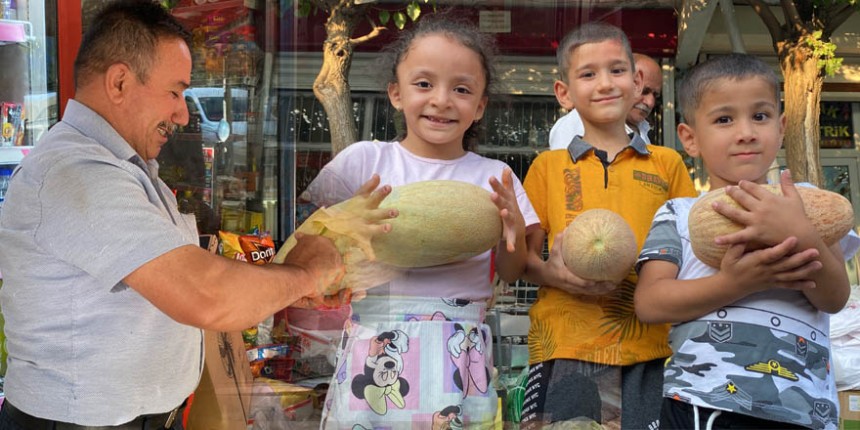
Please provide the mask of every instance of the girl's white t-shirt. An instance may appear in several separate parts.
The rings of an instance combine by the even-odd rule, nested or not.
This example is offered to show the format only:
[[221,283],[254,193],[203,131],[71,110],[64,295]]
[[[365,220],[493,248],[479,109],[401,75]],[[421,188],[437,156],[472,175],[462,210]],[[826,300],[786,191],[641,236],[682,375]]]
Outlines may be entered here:
[[[398,186],[415,182],[430,180],[456,180],[471,183],[493,192],[489,182],[490,176],[501,180],[503,171],[510,167],[502,161],[486,158],[472,152],[454,160],[444,160],[420,157],[410,152],[398,142],[361,141],[348,146],[324,167],[302,195],[302,199],[308,200],[317,206],[329,206],[352,197],[360,187],[375,173],[380,175],[382,185]],[[490,251],[467,260],[440,266],[410,269],[388,283],[368,290],[368,294],[411,296],[433,296],[453,299],[486,300],[492,296]],[[527,226],[538,224],[539,220],[518,178],[514,177],[514,187],[519,206]]]

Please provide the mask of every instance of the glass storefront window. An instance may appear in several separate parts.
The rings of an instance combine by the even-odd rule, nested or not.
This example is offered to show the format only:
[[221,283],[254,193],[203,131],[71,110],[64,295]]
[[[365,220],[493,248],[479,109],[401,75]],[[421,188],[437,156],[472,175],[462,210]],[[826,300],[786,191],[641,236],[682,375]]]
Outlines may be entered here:
[[852,119],[852,103],[848,102],[834,101],[826,101],[821,103],[819,120],[820,130],[820,148],[825,149],[850,149],[855,148],[854,129]]

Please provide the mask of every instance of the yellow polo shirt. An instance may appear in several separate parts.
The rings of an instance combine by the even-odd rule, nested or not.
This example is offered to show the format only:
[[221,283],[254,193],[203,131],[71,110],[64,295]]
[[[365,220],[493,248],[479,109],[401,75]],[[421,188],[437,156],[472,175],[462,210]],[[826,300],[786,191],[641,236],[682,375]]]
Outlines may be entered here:
[[[524,187],[552,247],[554,238],[579,214],[588,209],[599,208],[611,210],[621,215],[630,225],[636,236],[638,250],[642,247],[656,210],[667,200],[679,197],[695,197],[697,193],[679,153],[670,148],[646,144],[637,136],[609,164],[601,160],[590,145],[577,137],[567,149],[542,152],[532,163],[524,181]],[[553,359],[572,359],[614,365],[628,365],[669,356],[671,351],[667,343],[669,326],[648,324],[640,322],[634,312],[633,295],[637,279],[633,270],[615,291],[604,296],[573,295],[548,285],[540,286],[537,302],[530,308],[529,360],[532,364]]]

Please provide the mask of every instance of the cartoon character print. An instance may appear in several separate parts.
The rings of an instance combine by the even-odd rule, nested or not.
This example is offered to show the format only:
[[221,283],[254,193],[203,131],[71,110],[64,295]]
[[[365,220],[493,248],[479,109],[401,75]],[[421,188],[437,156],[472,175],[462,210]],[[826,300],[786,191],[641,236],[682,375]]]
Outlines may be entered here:
[[472,303],[471,302],[470,300],[464,299],[459,299],[443,298],[442,301],[447,305],[453,307],[463,307],[467,306]]
[[432,321],[447,321],[451,320],[441,311],[435,311],[432,315],[428,316],[416,315],[411,315],[406,318],[407,322]]
[[452,405],[434,413],[432,419],[431,430],[456,430],[464,428],[460,413],[461,415],[461,408],[456,405]]
[[403,372],[404,364],[402,354],[408,351],[408,336],[402,330],[394,330],[381,333],[375,338],[371,340],[364,368],[364,373],[357,375],[353,380],[351,386],[353,394],[360,399],[364,399],[373,411],[381,416],[387,413],[389,400],[397,407],[401,409],[405,406],[404,396],[409,392],[409,382],[400,376]]
[[455,385],[463,392],[463,398],[469,395],[474,395],[478,392],[486,394],[490,379],[490,374],[485,362],[483,333],[476,327],[472,327],[467,334],[462,324],[454,324],[455,332],[448,338],[447,347],[451,360],[457,368],[454,373],[453,377]]

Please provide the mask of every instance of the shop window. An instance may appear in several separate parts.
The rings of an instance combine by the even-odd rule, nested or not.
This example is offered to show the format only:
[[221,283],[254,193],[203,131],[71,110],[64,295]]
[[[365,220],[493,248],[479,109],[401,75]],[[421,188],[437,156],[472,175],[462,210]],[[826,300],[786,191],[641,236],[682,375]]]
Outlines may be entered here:
[[[512,96],[489,104],[484,117],[485,130],[478,147],[477,152],[485,156],[505,161],[519,178],[523,179],[532,161],[540,151],[547,149],[549,131],[559,115],[559,109],[554,97]],[[330,134],[327,116],[322,106],[311,92],[300,92],[284,91],[279,105],[283,107],[284,136],[280,139],[296,149],[296,175],[295,190],[299,193],[308,185],[325,163],[330,160]],[[353,113],[359,132],[359,139],[379,140],[383,141],[395,139],[399,133],[395,112],[385,95],[353,93]]]
[[855,148],[854,130],[852,119],[852,102],[845,102],[827,101],[821,103],[819,120],[820,126],[820,148],[825,149],[851,149]]
[[551,96],[545,97],[511,96],[499,101],[491,102],[486,110],[484,121],[486,125],[487,135],[481,142],[480,146],[485,147],[491,152],[501,151],[505,152],[504,148],[514,148],[534,150],[543,150],[548,148],[549,132],[552,126],[560,115],[557,101]]

